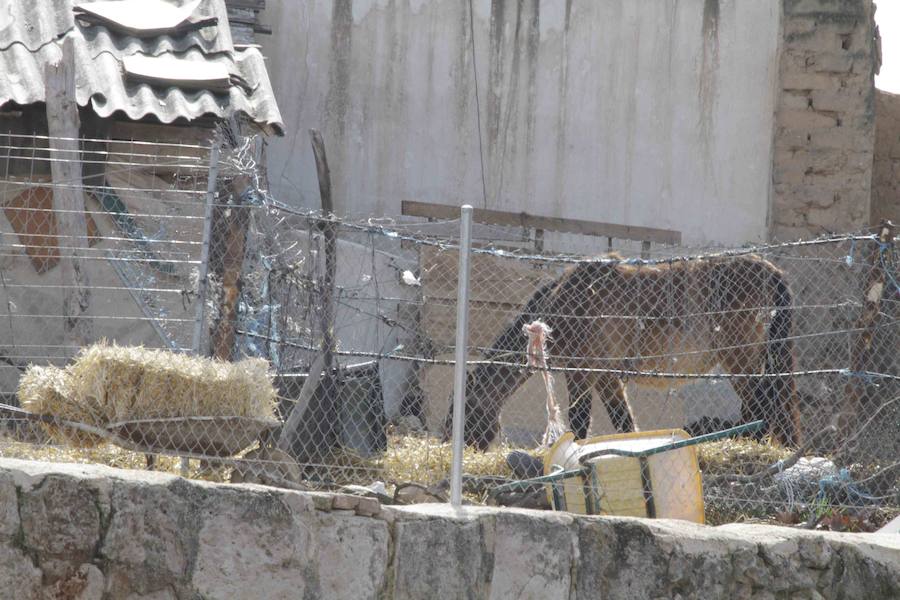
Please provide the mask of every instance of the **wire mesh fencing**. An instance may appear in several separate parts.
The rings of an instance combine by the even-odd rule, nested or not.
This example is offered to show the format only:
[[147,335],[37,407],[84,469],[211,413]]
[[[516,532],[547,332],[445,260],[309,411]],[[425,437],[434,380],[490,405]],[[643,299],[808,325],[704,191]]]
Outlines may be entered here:
[[[74,159],[56,153],[44,137],[7,139],[2,222],[0,387],[7,410],[0,454],[169,469],[221,481],[254,481],[297,488],[356,490],[399,502],[447,500],[452,459],[452,405],[459,286],[460,220],[383,219],[345,220],[293,208],[266,193],[260,174],[260,146],[253,141],[197,146],[83,139],[81,181],[68,183],[52,178],[51,161]],[[724,522],[754,517],[814,523],[839,513],[880,520],[900,510],[900,368],[898,354],[898,266],[893,232],[876,231],[759,247],[692,249],[475,223],[470,253],[462,471],[467,501]],[[83,195],[84,215],[61,210],[57,198],[64,190]]]

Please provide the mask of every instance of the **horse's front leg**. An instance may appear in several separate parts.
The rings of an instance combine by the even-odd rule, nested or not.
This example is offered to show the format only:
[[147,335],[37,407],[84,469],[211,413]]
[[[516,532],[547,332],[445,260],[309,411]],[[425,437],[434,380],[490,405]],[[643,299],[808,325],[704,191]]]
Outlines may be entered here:
[[592,402],[592,389],[594,385],[594,377],[592,373],[585,373],[572,371],[565,374],[569,399],[569,406],[568,415],[570,428],[574,432],[576,439],[586,439],[591,424]]
[[617,431],[623,433],[635,431],[635,424],[633,415],[627,400],[625,384],[621,379],[613,376],[601,375],[596,378],[595,386],[606,407],[610,420]]

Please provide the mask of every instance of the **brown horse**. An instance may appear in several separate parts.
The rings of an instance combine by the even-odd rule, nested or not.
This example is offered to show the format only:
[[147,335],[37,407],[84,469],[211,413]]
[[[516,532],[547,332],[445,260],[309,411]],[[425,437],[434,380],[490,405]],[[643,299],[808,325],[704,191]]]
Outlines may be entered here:
[[[610,259],[581,263],[566,270],[560,278],[538,290],[517,317],[494,342],[484,357],[502,364],[480,364],[467,376],[464,435],[467,444],[485,450],[499,433],[501,406],[532,374],[523,364],[528,345],[522,326],[540,319],[553,330],[547,348],[551,366],[586,370],[565,372],[569,401],[569,426],[578,438],[585,438],[590,428],[592,389],[602,398],[613,425],[620,432],[634,431],[634,419],[626,397],[624,372],[632,373],[631,379],[638,385],[669,388],[690,381],[690,375],[707,374],[719,364],[732,377],[730,381],[742,402],[742,421],[765,419],[770,436],[789,447],[798,444],[797,410],[792,340],[791,294],[783,274],[772,263],[752,254],[745,256],[676,260],[655,264],[632,264],[613,255]],[[453,409],[445,421],[445,436],[449,435]]]

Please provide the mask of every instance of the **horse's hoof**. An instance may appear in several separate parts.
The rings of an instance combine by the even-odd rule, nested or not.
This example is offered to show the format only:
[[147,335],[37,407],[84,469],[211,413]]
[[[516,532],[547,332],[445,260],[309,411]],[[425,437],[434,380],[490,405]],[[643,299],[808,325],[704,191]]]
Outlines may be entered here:
[[516,477],[520,479],[528,479],[541,476],[543,473],[543,460],[539,458],[532,456],[522,451],[514,451],[507,455],[506,461]]

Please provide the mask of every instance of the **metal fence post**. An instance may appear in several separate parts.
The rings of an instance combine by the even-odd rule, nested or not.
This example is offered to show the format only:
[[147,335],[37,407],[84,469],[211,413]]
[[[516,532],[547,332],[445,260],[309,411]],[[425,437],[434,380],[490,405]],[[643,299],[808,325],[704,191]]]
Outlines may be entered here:
[[458,286],[454,386],[452,433],[451,498],[452,507],[460,507],[462,499],[462,478],[464,415],[467,347],[468,343],[468,311],[471,234],[473,208],[469,205],[462,205],[461,212],[459,254]]
[[194,355],[205,355],[201,348],[205,318],[205,313],[208,284],[208,276],[212,214],[217,188],[219,153],[219,138],[217,134],[213,141],[210,156],[210,161],[204,218],[204,226],[200,264],[198,270],[198,290],[192,349]]
[[[208,354],[202,347],[206,302],[208,286],[208,274],[210,247],[212,214],[216,196],[218,175],[220,139],[217,133],[213,140],[210,155],[210,164],[208,174],[208,183],[205,201],[204,224],[200,264],[198,270],[198,290],[192,349],[192,353],[196,356]],[[189,477],[190,459],[182,458],[180,464],[180,472],[182,477]]]

